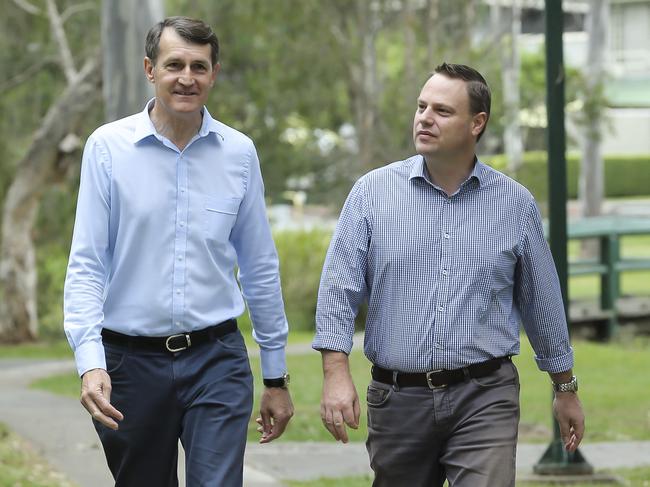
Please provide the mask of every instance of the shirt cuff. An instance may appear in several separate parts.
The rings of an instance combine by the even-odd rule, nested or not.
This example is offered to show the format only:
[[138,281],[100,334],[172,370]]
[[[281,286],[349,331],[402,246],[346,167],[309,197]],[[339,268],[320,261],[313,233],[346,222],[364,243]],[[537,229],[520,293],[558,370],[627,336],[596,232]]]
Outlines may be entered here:
[[312,343],[312,348],[316,350],[329,350],[341,352],[349,355],[353,346],[353,340],[351,336],[326,333],[317,333]]
[[557,373],[564,372],[573,368],[574,362],[574,352],[571,346],[568,353],[557,357],[543,358],[536,356],[534,358],[540,370],[552,373]]
[[106,362],[104,350],[101,341],[89,341],[78,346],[75,350],[74,354],[78,373],[80,377],[89,370],[100,368],[101,369],[106,369]]
[[284,346],[283,348],[277,349],[260,349],[260,359],[263,378],[270,379],[283,377],[286,372],[287,374],[286,357]]

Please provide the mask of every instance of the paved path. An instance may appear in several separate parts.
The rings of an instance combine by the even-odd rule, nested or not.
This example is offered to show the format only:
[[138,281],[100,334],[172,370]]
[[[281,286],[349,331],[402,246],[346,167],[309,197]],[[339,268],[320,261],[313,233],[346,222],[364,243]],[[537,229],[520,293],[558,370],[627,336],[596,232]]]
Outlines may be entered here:
[[[87,415],[77,400],[27,388],[28,384],[36,378],[75,370],[72,360],[36,361],[15,359],[0,361],[0,420],[29,442],[53,465],[81,487],[100,487],[112,484],[97,437]],[[361,475],[370,472],[364,445],[359,443],[344,445],[332,442],[322,443],[296,443],[279,441],[268,445],[249,444],[245,459],[245,487],[270,487],[283,485],[278,479],[308,480],[323,477]],[[600,469],[606,469],[650,465],[650,441],[586,444],[580,449],[588,460]],[[543,452],[545,445],[522,444],[518,450],[517,468],[520,475],[528,474]],[[288,350],[294,353],[305,351],[305,347],[296,346]]]

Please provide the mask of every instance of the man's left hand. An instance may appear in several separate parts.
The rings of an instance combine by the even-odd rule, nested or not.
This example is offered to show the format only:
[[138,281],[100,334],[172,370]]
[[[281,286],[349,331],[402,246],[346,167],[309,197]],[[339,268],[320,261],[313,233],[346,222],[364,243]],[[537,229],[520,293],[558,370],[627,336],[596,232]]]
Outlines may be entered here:
[[565,449],[570,452],[576,451],[583,437],[585,429],[585,419],[581,404],[576,393],[571,392],[556,392],[553,404],[553,408],[554,414],[560,428],[560,433]]
[[294,409],[289,391],[285,388],[273,387],[265,387],[261,400],[260,415],[256,420],[259,426],[257,430],[262,433],[260,444],[268,443],[281,436],[294,413]]

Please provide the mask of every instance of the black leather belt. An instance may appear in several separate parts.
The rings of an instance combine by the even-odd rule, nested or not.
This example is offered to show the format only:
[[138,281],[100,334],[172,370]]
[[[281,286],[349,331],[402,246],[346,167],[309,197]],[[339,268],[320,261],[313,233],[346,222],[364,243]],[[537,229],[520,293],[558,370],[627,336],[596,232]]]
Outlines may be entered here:
[[510,356],[496,358],[483,362],[470,365],[464,368],[449,370],[443,369],[422,373],[409,373],[395,372],[373,365],[371,370],[372,378],[377,381],[391,385],[395,385],[399,387],[428,387],[432,389],[442,388],[465,381],[470,378],[477,378],[484,377],[498,370],[502,363],[512,361]]
[[237,330],[237,323],[235,319],[231,319],[216,325],[196,331],[183,333],[162,337],[133,336],[120,333],[107,329],[102,329],[102,338],[104,343],[127,347],[138,350],[143,350],[169,352],[179,352],[194,346],[213,341]]

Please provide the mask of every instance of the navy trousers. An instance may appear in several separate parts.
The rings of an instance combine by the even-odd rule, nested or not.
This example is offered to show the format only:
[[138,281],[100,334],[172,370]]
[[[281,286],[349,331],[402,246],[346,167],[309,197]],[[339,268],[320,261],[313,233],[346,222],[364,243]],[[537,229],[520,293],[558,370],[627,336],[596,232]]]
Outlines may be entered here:
[[212,342],[193,347],[178,353],[143,351],[109,344],[105,345],[108,372],[112,382],[111,403],[125,415],[116,432],[94,422],[117,487],[177,487],[178,439],[182,444],[186,455],[186,486],[240,487],[243,482],[243,462],[248,422],[251,416],[253,401],[253,381],[245,344],[240,332],[236,330]]

